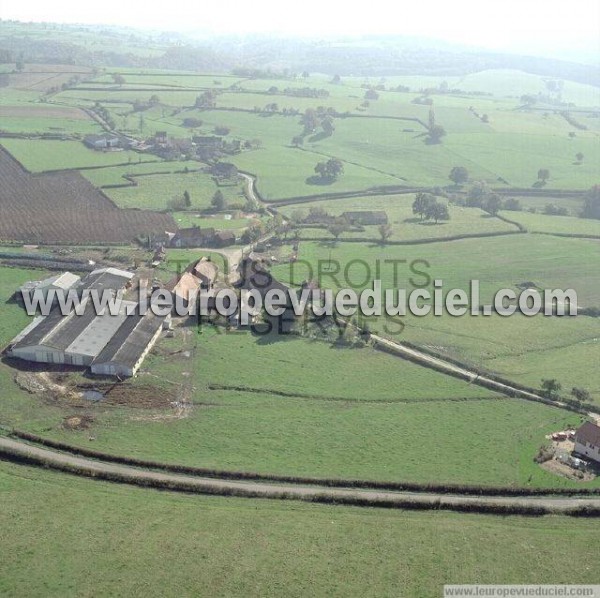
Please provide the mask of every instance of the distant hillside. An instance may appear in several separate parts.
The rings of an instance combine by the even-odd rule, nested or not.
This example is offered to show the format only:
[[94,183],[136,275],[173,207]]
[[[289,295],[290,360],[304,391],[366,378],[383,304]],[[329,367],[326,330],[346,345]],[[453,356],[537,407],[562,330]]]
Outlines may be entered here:
[[487,52],[427,39],[404,37],[369,37],[336,40],[296,39],[260,36],[211,38],[196,40],[170,33],[152,34],[131,29],[94,26],[77,26],[42,24],[25,24],[0,21],[0,62],[11,63],[21,57],[27,62],[70,64],[94,67],[132,67],[221,72],[242,68],[298,73],[304,71],[344,75],[375,76],[406,75],[462,75],[489,69],[516,69],[534,74],[600,86],[600,67],[546,58]]

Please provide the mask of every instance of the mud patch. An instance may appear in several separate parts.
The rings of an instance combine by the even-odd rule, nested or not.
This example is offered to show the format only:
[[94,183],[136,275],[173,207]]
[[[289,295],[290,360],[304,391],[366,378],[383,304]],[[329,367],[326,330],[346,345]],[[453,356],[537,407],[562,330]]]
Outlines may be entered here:
[[86,415],[72,415],[64,418],[63,421],[63,428],[67,430],[75,431],[89,429],[94,420],[93,417]]
[[582,471],[574,469],[568,465],[555,459],[552,459],[541,464],[540,467],[549,472],[574,481],[585,482],[591,481],[596,477],[593,473],[586,471]]

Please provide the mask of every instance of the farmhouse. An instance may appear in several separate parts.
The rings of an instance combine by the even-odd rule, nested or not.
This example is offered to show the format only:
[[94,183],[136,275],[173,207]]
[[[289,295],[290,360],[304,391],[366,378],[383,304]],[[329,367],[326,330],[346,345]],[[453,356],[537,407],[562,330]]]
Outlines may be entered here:
[[142,310],[135,302],[121,301],[118,312],[106,306],[101,310],[97,310],[90,296],[83,294],[85,290],[106,291],[116,293],[129,285],[133,274],[113,268],[107,268],[91,272],[77,288],[81,295],[82,310],[76,312],[74,308],[65,316],[56,307],[48,315],[35,318],[9,345],[6,352],[9,356],[32,362],[90,367],[92,372],[128,376],[134,375],[149,350],[158,337],[165,318],[156,316],[149,310]]
[[190,272],[185,272],[179,277],[177,277],[165,285],[165,288],[172,293],[174,303],[172,308],[175,309],[175,302],[187,308],[190,305],[195,302],[201,287],[201,279]]
[[388,223],[387,213],[384,211],[372,211],[367,210],[363,211],[348,211],[343,213],[342,217],[346,219],[350,225],[379,225]]
[[195,225],[195,227],[179,229],[172,239],[170,245],[177,248],[189,248],[206,246],[212,244],[215,233],[215,228],[201,228]]
[[574,453],[587,457],[599,463],[600,463],[600,427],[592,422],[587,422],[578,428],[575,434],[575,438]]

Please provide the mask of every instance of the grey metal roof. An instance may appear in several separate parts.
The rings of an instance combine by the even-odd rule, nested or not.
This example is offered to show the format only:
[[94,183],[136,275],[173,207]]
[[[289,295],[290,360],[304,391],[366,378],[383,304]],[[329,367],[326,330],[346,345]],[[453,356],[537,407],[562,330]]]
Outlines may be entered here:
[[[126,313],[127,307],[136,305],[131,302],[122,302],[120,314],[112,315],[107,309],[103,314],[95,315],[88,324],[64,349],[67,353],[83,355],[94,357],[98,355],[106,345],[113,337],[123,323],[128,317]],[[63,338],[62,341],[68,340]]]
[[105,363],[117,363],[132,368],[137,363],[153,337],[161,327],[165,318],[149,311],[143,316],[138,315],[129,316],[102,351],[94,360],[93,365]]

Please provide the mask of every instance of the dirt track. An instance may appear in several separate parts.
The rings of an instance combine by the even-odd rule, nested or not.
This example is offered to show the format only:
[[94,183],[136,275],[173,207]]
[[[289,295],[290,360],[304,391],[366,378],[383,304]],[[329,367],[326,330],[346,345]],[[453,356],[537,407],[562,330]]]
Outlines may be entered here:
[[422,493],[336,488],[296,484],[275,484],[251,481],[239,481],[165,473],[79,457],[31,445],[21,441],[0,436],[0,458],[25,461],[32,464],[69,472],[80,476],[105,479],[109,476],[112,481],[144,486],[155,484],[185,484],[185,491],[204,494],[231,495],[259,498],[290,499],[320,502],[340,502],[358,499],[371,502],[367,506],[378,506],[377,502],[385,502],[388,507],[397,503],[397,509],[409,500],[415,508],[425,508],[460,509],[470,505],[498,506],[503,507],[517,506],[534,508],[539,507],[559,512],[578,507],[589,506],[600,508],[600,497],[586,498],[562,497],[558,498],[538,497],[497,497],[463,496],[435,493]]

